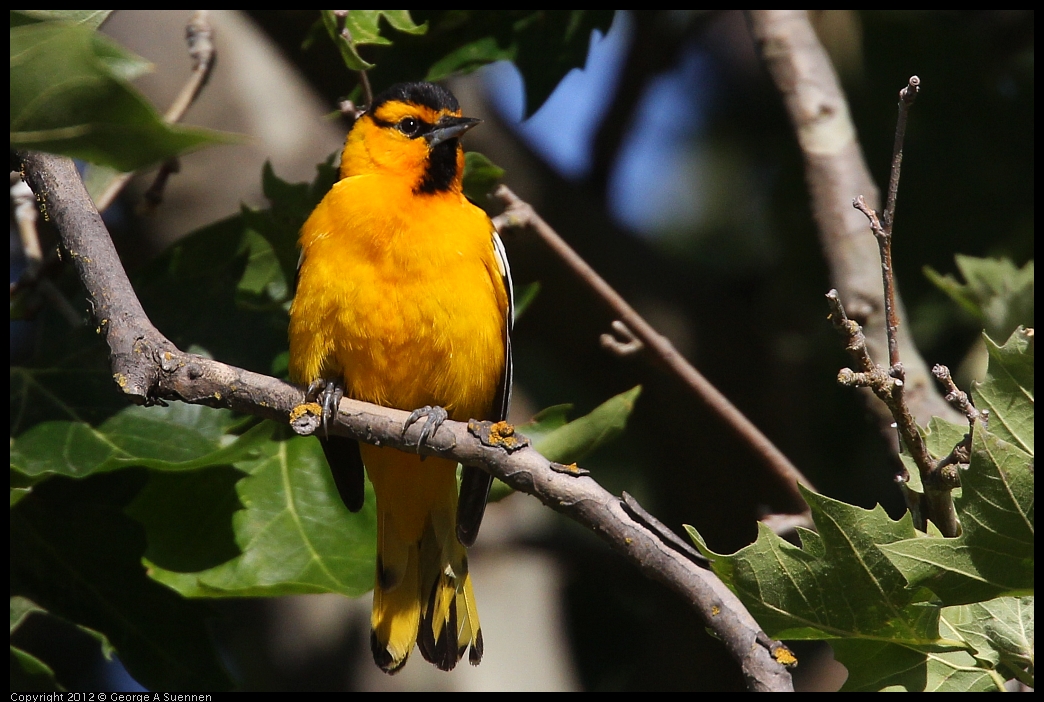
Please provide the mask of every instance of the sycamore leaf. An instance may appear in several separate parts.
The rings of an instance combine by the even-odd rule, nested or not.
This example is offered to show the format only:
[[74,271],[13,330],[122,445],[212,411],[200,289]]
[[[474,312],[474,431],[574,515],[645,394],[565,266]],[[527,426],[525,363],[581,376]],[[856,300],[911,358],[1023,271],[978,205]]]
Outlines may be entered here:
[[962,492],[954,502],[963,531],[957,538],[915,538],[884,545],[880,548],[912,586],[928,586],[947,606],[988,600],[1000,595],[1032,593],[1034,584],[1034,542],[1032,457],[976,426],[973,437],[971,464],[962,474]]
[[983,335],[989,355],[986,381],[973,388],[972,395],[976,408],[990,411],[988,430],[1003,440],[1013,444],[1032,456],[1034,452],[1034,331],[1019,327],[1001,347],[988,337]]
[[613,20],[614,10],[461,10],[445,12],[433,25],[429,38],[435,45],[425,80],[438,81],[455,74],[467,73],[492,62],[504,60],[514,61],[525,80],[525,117],[530,116],[544,103],[568,72],[584,65],[594,31],[607,32]]
[[[584,416],[570,422],[567,416],[572,404],[555,405],[542,410],[529,422],[515,427],[532,442],[533,447],[550,460],[565,464],[575,463],[617,437],[624,431],[635,402],[641,391],[641,385],[609,399]],[[488,500],[496,501],[513,494],[513,490],[501,481],[495,480]]]
[[830,642],[837,660],[843,662],[849,670],[849,676],[840,690],[846,692],[874,692],[878,691],[941,692],[998,691],[998,681],[990,672],[976,666],[974,658],[965,651],[925,652],[888,642],[859,640],[838,640]]
[[161,470],[190,470],[213,465],[225,465],[249,456],[266,437],[256,428],[238,437],[227,433],[238,421],[231,412],[176,402],[168,407],[127,407],[95,426],[83,421],[53,420],[35,424],[11,442],[11,467],[28,476],[58,475],[79,478],[95,473],[133,466],[141,466]]
[[[937,460],[947,456],[959,442],[963,441],[968,431],[968,425],[952,423],[937,417],[932,417],[924,429],[918,428],[925,442],[926,447],[931,457]],[[913,458],[907,451],[902,451],[899,456],[900,460],[907,469],[910,478],[905,488],[923,494],[924,490],[921,482],[919,470]]]
[[990,601],[945,608],[942,617],[958,636],[967,642],[977,660],[991,668],[1006,667],[1023,682],[1032,687],[1034,663],[1034,597],[1002,597]]
[[362,45],[389,45],[393,42],[381,34],[379,21],[382,16],[393,29],[409,34],[424,34],[427,30],[427,22],[419,26],[413,22],[407,10],[347,10],[343,22],[343,33],[338,31],[338,19],[333,10],[323,10],[321,16],[331,38],[338,48],[348,68],[357,71],[370,69],[374,65],[362,59],[357,48]]
[[62,692],[66,689],[59,684],[55,677],[53,669],[37,657],[11,644],[10,649],[11,656],[10,687],[12,691],[26,691],[30,690],[38,692],[47,691]]
[[792,545],[760,524],[758,541],[730,556],[712,553],[692,526],[685,526],[699,549],[712,560],[713,570],[740,598],[770,637],[789,639],[829,639],[837,660],[849,669],[845,690],[909,689],[914,690],[986,689],[995,686],[996,679],[977,667],[973,658],[963,649],[963,641],[940,633],[939,608],[928,600],[930,594],[922,588],[908,588],[902,574],[880,551],[886,545],[917,537],[909,513],[896,522],[889,518],[881,507],[865,510],[802,489],[818,531],[800,530],[801,548]]
[[714,571],[737,593],[769,635],[781,638],[802,639],[862,638],[894,640],[912,646],[935,646],[939,644],[936,625],[918,605],[917,592],[907,589],[902,575],[880,552],[878,546],[916,536],[909,514],[893,522],[880,506],[870,511],[803,490],[818,532],[802,530],[801,538],[810,542],[805,549],[791,545],[760,523],[758,541],[732,555],[718,555],[709,550],[692,527],[686,527],[701,551],[713,560]]
[[96,29],[110,16],[113,10],[20,10],[11,12],[11,26],[17,26],[46,21],[63,21],[78,24],[82,24],[91,28]]
[[957,267],[966,282],[962,284],[951,275],[943,276],[930,267],[924,267],[925,275],[938,287],[968,312],[982,321],[988,334],[998,336],[1010,334],[1018,325],[1029,325],[1033,323],[1034,298],[1034,262],[1030,261],[1019,270],[1009,259],[979,258],[957,254],[955,258]]

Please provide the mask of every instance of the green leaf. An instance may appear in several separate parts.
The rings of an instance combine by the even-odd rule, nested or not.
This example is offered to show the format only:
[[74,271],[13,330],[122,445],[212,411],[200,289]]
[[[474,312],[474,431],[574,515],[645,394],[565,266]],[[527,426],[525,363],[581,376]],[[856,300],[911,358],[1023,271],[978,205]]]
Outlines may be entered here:
[[79,480],[54,479],[40,485],[11,512],[11,595],[27,598],[52,614],[89,630],[109,641],[132,676],[147,688],[172,690],[227,689],[231,684],[220,664],[204,623],[206,610],[148,579],[140,563],[145,547],[143,531],[122,513],[125,504],[143,483],[143,471],[125,471]]
[[297,242],[300,229],[315,208],[336,181],[337,169],[332,165],[336,154],[332,154],[325,163],[319,164],[316,179],[311,183],[289,183],[276,176],[270,163],[266,162],[262,175],[263,192],[272,204],[267,210],[254,210],[244,207],[242,216],[245,227],[240,253],[247,253],[247,264],[239,283],[237,299],[241,305],[250,305],[251,297],[261,297],[281,303],[292,297],[291,283],[295,280],[299,256]]
[[381,34],[379,22],[382,15],[392,28],[408,34],[424,34],[427,30],[427,23],[420,25],[414,24],[407,10],[348,10],[343,20],[344,34],[338,30],[338,18],[333,10],[323,10],[322,15],[323,22],[331,38],[340,51],[346,65],[349,69],[358,71],[371,69],[374,65],[362,59],[356,48],[363,45],[389,45],[393,42]]
[[829,639],[837,660],[850,671],[843,690],[872,690],[893,689],[926,690],[995,689],[1002,679],[978,666],[961,637],[940,623],[940,606],[929,601],[930,593],[922,588],[907,588],[903,575],[881,551],[893,544],[930,540],[926,536],[918,538],[909,513],[896,522],[888,518],[881,506],[869,511],[802,490],[818,531],[800,530],[802,548],[793,546],[760,524],[758,541],[732,555],[713,554],[693,527],[685,526],[698,548],[713,561],[713,570],[740,598],[771,637],[798,639]]
[[242,282],[251,263],[272,269],[262,254],[265,248],[256,238],[257,232],[242,214],[216,223],[185,237],[133,277],[135,288],[150,319],[179,348],[201,347],[223,362],[266,374],[274,357],[286,350],[287,315],[285,305],[269,298],[268,293],[284,281],[282,272],[263,287],[265,295],[251,295],[249,286]]
[[1003,346],[999,346],[988,337],[983,337],[990,357],[986,380],[972,390],[972,395],[976,408],[990,411],[988,423],[989,431],[1000,438],[1017,446],[1030,455],[1034,454],[1034,383],[1033,376],[1034,336],[1032,330],[1018,328]]
[[971,463],[963,473],[961,495],[955,498],[955,507],[964,532],[958,538],[918,538],[882,545],[881,550],[902,573],[912,586],[926,586],[947,605],[972,603],[1007,594],[1022,594],[1033,592],[1034,548],[1032,457],[977,426],[973,435]]
[[240,139],[234,135],[198,128],[167,124],[147,101],[127,83],[127,76],[139,74],[143,67],[143,60],[130,54],[113,42],[84,25],[61,22],[41,22],[11,27],[11,145],[15,148],[49,151],[109,166],[122,171],[132,171],[211,143],[226,143]]
[[503,176],[505,171],[479,152],[466,152],[465,157],[465,169],[463,179],[463,189],[466,196],[474,202],[483,203],[487,201]]
[[44,609],[29,599],[24,597],[14,596],[10,598],[10,632],[14,632],[25,620],[31,614],[35,612],[45,612]]
[[[881,547],[912,585],[927,586],[948,605],[968,604],[1000,596],[1032,593],[1034,585],[1033,450],[1034,440],[1033,333],[1020,328],[1001,347],[985,336],[990,361],[986,380],[972,391],[975,404],[980,410],[989,410],[989,431],[979,424],[974,427],[970,465],[961,475],[962,489],[954,504],[963,530],[958,538],[913,539]],[[949,428],[950,436],[933,448],[940,453],[959,430]]]
[[1011,669],[1021,681],[1033,687],[1034,649],[1034,597],[1013,598],[1005,597],[964,606],[950,607],[943,610],[943,618],[956,634],[968,643],[976,659],[990,668],[997,668],[1002,665]]
[[525,118],[536,112],[569,71],[584,67],[593,31],[607,32],[613,21],[614,10],[608,9],[491,9],[447,11],[432,27],[431,40],[437,43],[437,51],[432,54],[425,80],[441,80],[454,74],[469,72],[497,61],[514,61],[525,78]]
[[517,427],[536,444],[553,431],[565,426],[568,422],[568,415],[574,406],[568,403],[548,407],[540,411],[529,421]]
[[[372,488],[368,487],[366,503],[360,513],[350,514],[339,498],[319,443],[314,437],[291,437],[268,442],[261,457],[235,464],[236,471],[216,470],[154,476],[127,511],[145,527],[149,545],[145,560],[151,577],[188,597],[240,597],[333,592],[355,597],[373,588],[376,524]],[[275,425],[266,423],[270,433]]]
[[811,539],[807,551],[791,545],[760,523],[758,541],[730,556],[716,554],[707,549],[691,527],[686,527],[702,551],[713,560],[714,571],[736,592],[768,634],[776,637],[797,639],[884,638],[919,646],[936,644],[938,637],[930,621],[926,622],[901,574],[880,552],[878,546],[916,536],[909,514],[893,522],[880,506],[870,511],[803,490],[819,534],[816,538],[803,531],[802,540]]
[[10,649],[11,659],[10,688],[12,692],[41,692],[48,691],[61,692],[66,690],[57,682],[52,668],[35,656],[11,644]]
[[524,117],[528,117],[542,105],[569,71],[583,66],[587,56],[592,34],[596,30],[607,33],[615,12],[611,10],[541,10],[515,23],[518,48],[515,62],[526,83],[526,109]]
[[[534,447],[549,460],[564,463],[571,463],[581,460],[603,445],[614,439],[625,430],[627,421],[641,392],[641,386],[637,386],[629,390],[611,398],[594,409],[591,413],[571,422],[560,426],[538,438],[532,438]],[[520,428],[524,434],[529,435],[529,429],[524,425]],[[549,408],[555,411],[557,418],[558,408]]]
[[[967,425],[952,423],[937,417],[932,417],[925,429],[918,428],[925,442],[926,447],[932,458],[938,460],[950,454],[954,447],[963,440],[968,431]],[[918,466],[908,451],[904,450],[898,456],[908,472],[909,480],[905,485],[906,489],[922,495],[924,491]]]
[[830,642],[836,659],[844,663],[849,671],[849,677],[840,689],[844,692],[903,691],[918,692],[923,691],[943,692],[998,691],[997,679],[987,671],[977,667],[974,658],[965,651],[935,652],[926,653],[889,642],[858,640],[839,640]]
[[[569,464],[580,460],[605,444],[615,439],[626,427],[627,420],[641,391],[641,385],[611,398],[596,408],[589,414],[569,423],[567,414],[574,407],[570,404],[555,405],[542,410],[528,422],[516,428],[531,441],[533,446],[549,460]],[[488,501],[494,502],[513,494],[514,490],[499,480],[494,480]]]
[[514,61],[517,54],[517,46],[513,45],[505,48],[500,47],[496,38],[492,36],[486,36],[474,41],[460,46],[433,64],[424,79],[433,82],[441,80],[455,74],[465,74],[475,70],[487,64],[502,60]]
[[996,337],[1008,336],[1019,325],[1032,326],[1034,307],[1034,264],[1032,260],[1019,269],[1008,259],[980,258],[956,255],[956,264],[963,277],[967,282],[963,284],[950,275],[943,276],[928,266],[924,268],[925,275],[938,287],[968,312],[984,323],[987,334]]
[[31,488],[18,488],[12,487],[10,490],[10,507],[13,507],[31,492]]
[[237,421],[231,412],[183,403],[175,403],[168,407],[128,407],[96,426],[80,421],[47,421],[36,424],[11,442],[11,467],[29,476],[56,475],[79,478],[92,474],[133,466],[141,466],[161,470],[190,470],[213,465],[226,465],[252,454],[266,437],[261,429],[256,428],[238,437],[226,433]]
[[962,442],[969,432],[968,425],[949,422],[937,417],[932,417],[927,425],[927,429],[923,434],[927,450],[932,457],[938,460],[948,455],[958,443]]

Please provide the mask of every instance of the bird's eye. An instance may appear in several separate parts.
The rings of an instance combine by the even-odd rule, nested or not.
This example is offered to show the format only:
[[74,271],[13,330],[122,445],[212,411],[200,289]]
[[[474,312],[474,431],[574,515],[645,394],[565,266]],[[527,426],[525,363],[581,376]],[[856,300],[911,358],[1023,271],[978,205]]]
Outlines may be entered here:
[[405,135],[412,138],[418,134],[420,127],[420,123],[416,118],[408,117],[403,119],[397,124],[397,128]]

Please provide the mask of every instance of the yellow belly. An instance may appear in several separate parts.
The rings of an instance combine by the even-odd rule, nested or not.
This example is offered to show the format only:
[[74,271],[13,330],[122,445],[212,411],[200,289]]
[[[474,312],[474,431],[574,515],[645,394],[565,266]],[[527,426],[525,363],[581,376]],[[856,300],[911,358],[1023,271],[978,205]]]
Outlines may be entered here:
[[386,202],[395,186],[371,175],[340,180],[302,229],[303,258],[297,294],[291,312],[291,377],[302,384],[321,377],[342,379],[349,397],[403,409],[439,404],[456,420],[487,415],[502,375],[505,359],[506,294],[493,254],[491,225],[483,212],[464,200],[441,199],[410,208],[416,197],[401,197],[405,207],[374,210],[373,203]]

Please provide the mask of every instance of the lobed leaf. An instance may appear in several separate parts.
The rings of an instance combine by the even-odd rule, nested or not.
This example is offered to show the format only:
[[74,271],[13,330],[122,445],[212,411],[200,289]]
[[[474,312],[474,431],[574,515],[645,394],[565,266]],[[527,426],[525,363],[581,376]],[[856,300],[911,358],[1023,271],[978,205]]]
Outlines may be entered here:
[[1022,681],[1033,687],[1034,651],[1034,597],[1001,597],[993,600],[943,609],[943,619],[953,630],[955,634],[966,641],[978,661],[990,668],[1007,667]]

